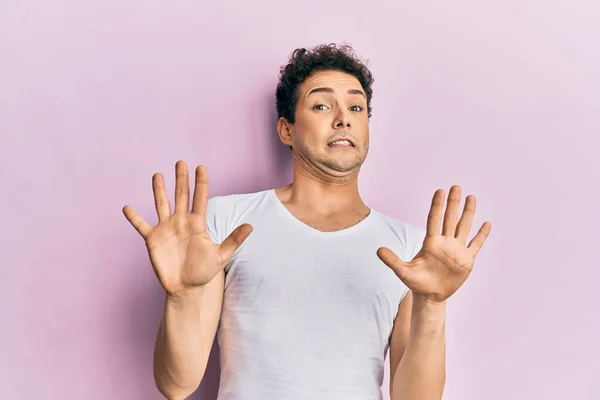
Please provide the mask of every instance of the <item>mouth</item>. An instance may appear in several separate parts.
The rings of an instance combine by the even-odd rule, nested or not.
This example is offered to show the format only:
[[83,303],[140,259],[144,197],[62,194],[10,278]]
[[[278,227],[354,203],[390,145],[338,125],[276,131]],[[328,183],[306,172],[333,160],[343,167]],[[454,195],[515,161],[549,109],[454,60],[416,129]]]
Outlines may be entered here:
[[331,147],[355,147],[354,143],[351,140],[347,139],[338,139],[338,140],[328,143],[328,146]]

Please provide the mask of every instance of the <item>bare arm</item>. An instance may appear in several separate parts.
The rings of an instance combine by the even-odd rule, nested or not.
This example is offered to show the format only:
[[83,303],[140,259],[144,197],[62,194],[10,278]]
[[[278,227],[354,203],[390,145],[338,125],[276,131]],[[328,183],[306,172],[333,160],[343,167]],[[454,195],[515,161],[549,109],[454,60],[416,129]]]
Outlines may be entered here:
[[204,373],[221,314],[224,284],[224,269],[234,253],[253,230],[250,224],[242,224],[235,229],[219,244],[215,243],[208,233],[206,215],[208,204],[208,175],[205,167],[199,166],[196,170],[195,185],[191,213],[189,207],[189,179],[187,166],[182,160],[176,163],[175,210],[173,214],[166,193],[163,176],[159,174],[153,175],[153,191],[159,222],[154,228],[145,221],[128,205],[123,208],[124,215],[145,241],[153,269],[166,293],[164,313],[156,339],[154,359],[154,378],[159,391],[172,400],[183,399],[191,394],[199,385]]
[[210,282],[203,286],[194,289],[191,293],[175,297],[167,295],[165,302],[164,315],[157,334],[154,357],[154,378],[158,389],[166,397],[173,400],[184,399],[196,390],[200,383],[204,374],[219,321],[222,306],[224,279],[224,272],[220,271]]
[[484,223],[467,246],[466,242],[472,225],[476,203],[475,197],[471,195],[466,197],[463,215],[458,219],[458,212],[461,195],[461,188],[455,184],[450,190],[445,214],[444,211],[444,190],[435,190],[427,223],[426,234],[420,251],[409,261],[403,260],[388,248],[382,247],[378,249],[377,254],[382,261],[393,270],[398,277],[411,290],[400,304],[392,336],[391,350],[392,374],[390,393],[393,400],[441,400],[445,381],[445,316],[446,300],[461,287],[473,269],[475,258],[491,231],[491,225],[488,221]]
[[442,398],[445,381],[445,303],[431,303],[426,301],[418,295],[414,295],[410,291],[401,302],[394,326],[390,348],[390,368],[391,372],[390,389],[391,400],[438,400]]

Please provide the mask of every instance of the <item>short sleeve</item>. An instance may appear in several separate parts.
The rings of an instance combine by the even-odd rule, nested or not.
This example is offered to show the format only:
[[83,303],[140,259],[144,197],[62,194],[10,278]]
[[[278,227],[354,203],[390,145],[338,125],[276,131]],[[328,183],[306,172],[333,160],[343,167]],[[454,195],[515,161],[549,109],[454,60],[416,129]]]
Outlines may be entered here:
[[[415,225],[407,225],[407,244],[405,253],[407,257],[405,261],[409,262],[413,260],[416,255],[421,249],[426,235],[426,231],[425,229]],[[400,297],[400,302],[402,301],[410,289],[402,282],[402,293]]]
[[409,244],[408,261],[411,261],[417,254],[421,250],[426,234],[426,230],[420,226],[411,225],[409,231]]
[[235,197],[230,195],[231,196],[217,196],[209,199],[208,201],[206,215],[206,228],[209,235],[216,244],[220,244],[229,234],[229,224],[235,204]]

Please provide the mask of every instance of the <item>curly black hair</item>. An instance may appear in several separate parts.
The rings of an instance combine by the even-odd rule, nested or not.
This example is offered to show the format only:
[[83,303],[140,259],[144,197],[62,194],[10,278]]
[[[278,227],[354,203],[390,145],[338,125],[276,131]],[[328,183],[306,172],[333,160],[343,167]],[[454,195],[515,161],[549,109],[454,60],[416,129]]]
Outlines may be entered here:
[[372,84],[374,80],[372,74],[365,64],[356,56],[352,47],[346,44],[342,45],[332,43],[319,45],[309,49],[299,48],[293,52],[287,64],[281,67],[279,81],[276,91],[276,106],[279,119],[283,117],[291,123],[295,123],[295,112],[299,87],[313,72],[327,70],[338,70],[354,76],[358,80],[365,92],[369,117],[371,117]]

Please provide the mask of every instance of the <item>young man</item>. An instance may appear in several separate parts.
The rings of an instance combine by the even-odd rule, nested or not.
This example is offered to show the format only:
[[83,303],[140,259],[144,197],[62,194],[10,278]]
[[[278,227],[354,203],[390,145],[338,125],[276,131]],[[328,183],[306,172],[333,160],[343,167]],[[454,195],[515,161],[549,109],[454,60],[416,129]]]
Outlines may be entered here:
[[475,209],[475,196],[467,196],[464,209],[459,220],[460,186],[451,187],[444,213],[445,193],[440,189],[435,192],[425,230],[382,214],[363,204],[358,189],[358,175],[369,149],[369,125],[372,75],[347,46],[328,45],[296,50],[282,71],[276,94],[279,119],[277,128],[281,141],[292,149],[294,182],[278,189],[209,198],[207,169],[200,165],[195,172],[195,185],[190,213],[188,166],[182,161],[176,163],[176,188],[174,213],[167,199],[162,174],[153,175],[153,187],[159,223],[152,228],[127,205],[123,213],[145,240],[154,270],[166,292],[164,316],[157,336],[154,363],[154,375],[158,389],[169,399],[185,399],[199,386],[217,330],[221,353],[221,379],[218,400],[353,400],[382,399],[381,387],[386,353],[390,349],[390,395],[393,400],[440,400],[445,382],[445,302],[465,281],[492,226],[487,221],[467,246]]

